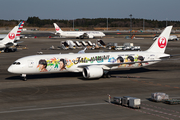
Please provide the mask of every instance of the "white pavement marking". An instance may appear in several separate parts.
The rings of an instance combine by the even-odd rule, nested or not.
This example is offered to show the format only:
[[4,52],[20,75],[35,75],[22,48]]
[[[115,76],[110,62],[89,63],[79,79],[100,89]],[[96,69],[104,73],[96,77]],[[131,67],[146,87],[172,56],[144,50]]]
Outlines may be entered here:
[[25,106],[21,107],[13,107],[9,109],[20,109],[25,108],[29,108],[38,107],[36,106]]
[[53,107],[39,108],[28,109],[16,110],[4,111],[0,111],[0,114],[7,113],[23,112],[27,111],[31,111],[44,110],[57,109],[64,108],[77,107],[90,106],[99,105],[108,104],[110,103],[93,103],[91,104],[83,104],[75,105],[61,106]]

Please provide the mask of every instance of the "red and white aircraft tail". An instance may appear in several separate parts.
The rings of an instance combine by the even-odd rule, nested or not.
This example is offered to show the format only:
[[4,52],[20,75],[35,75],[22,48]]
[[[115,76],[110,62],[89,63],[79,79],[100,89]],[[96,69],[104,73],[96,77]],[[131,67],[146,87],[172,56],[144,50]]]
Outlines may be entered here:
[[24,21],[22,21],[17,25],[19,26],[18,29],[16,36],[16,39],[14,40],[20,40],[20,36],[24,23]]
[[15,26],[8,34],[1,42],[4,44],[10,43],[14,43],[15,37],[16,37],[19,26]]
[[22,30],[24,23],[24,21],[23,21],[21,22],[20,22],[18,26],[19,26],[16,36],[19,36],[20,38],[20,34]]
[[170,33],[171,32],[172,26],[167,26],[169,27],[166,27],[156,40],[147,51],[148,52],[149,52],[164,53],[167,45]]
[[55,35],[56,34],[63,32],[60,28],[56,23],[53,23],[56,31]]

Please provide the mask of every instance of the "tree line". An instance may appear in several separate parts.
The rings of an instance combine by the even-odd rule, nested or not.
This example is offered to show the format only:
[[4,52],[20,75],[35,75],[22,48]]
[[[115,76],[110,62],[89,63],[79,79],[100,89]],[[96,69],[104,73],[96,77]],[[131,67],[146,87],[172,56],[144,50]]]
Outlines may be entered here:
[[[94,18],[95,19],[86,18],[70,20],[49,19],[40,19],[39,17],[33,16],[35,17],[28,17],[27,21],[26,19],[25,22],[25,26],[30,27],[49,27],[47,28],[53,27],[53,23],[57,23],[60,27],[72,27],[74,21],[74,27],[87,27],[91,28],[96,27],[107,27],[107,19],[108,21],[108,27],[130,27],[130,18]],[[180,27],[180,21],[169,21],[163,20],[165,21],[152,20],[144,19],[145,27],[154,28],[163,28],[167,25],[165,24],[172,25],[174,26],[172,27]],[[0,20],[0,27],[4,27],[13,26],[17,25],[21,20]],[[142,27],[143,25],[143,19],[132,18],[132,27]]]

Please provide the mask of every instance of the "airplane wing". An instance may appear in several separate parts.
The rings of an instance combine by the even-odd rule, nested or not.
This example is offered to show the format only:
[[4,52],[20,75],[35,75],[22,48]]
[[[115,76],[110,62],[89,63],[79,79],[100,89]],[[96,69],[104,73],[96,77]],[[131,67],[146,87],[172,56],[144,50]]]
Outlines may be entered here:
[[116,66],[126,64],[132,64],[139,63],[143,63],[156,62],[161,61],[161,59],[157,60],[154,60],[144,61],[130,62],[117,63],[113,63],[101,64],[103,63],[95,64],[86,64],[78,65],[78,67],[83,68],[89,66],[105,66],[110,68]]
[[6,37],[7,34],[0,34],[0,40],[1,40]]
[[9,42],[5,44],[6,47],[10,47],[14,45],[12,42]]
[[87,48],[86,46],[84,49],[78,52],[78,54],[80,54],[85,53],[85,52]]
[[170,55],[170,57],[180,56],[180,54],[176,54],[174,55]]

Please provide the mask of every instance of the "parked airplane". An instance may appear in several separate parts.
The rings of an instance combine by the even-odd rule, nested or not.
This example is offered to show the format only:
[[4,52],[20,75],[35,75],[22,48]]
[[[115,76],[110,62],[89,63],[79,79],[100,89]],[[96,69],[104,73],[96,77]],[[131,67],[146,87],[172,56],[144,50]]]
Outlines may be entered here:
[[[170,38],[167,40],[172,41],[178,41],[179,39],[176,35],[172,35],[168,37]],[[156,36],[152,39],[155,40],[159,37],[157,36]]]
[[14,46],[12,45],[17,45],[17,43],[14,43],[14,41],[16,37],[18,34],[18,30],[19,26],[15,26],[6,36],[3,40],[0,41],[0,49],[2,49],[6,52],[10,51],[9,50],[9,47]]
[[[24,21],[22,21],[17,25],[19,26],[17,34],[15,38],[15,41],[20,40],[20,38],[24,35],[20,35],[21,32],[24,24]],[[0,40],[1,40],[7,36],[7,34],[0,34]]]
[[70,37],[83,39],[84,37],[93,38],[97,37],[101,37],[101,38],[105,36],[106,35],[102,32],[98,31],[62,31],[59,26],[55,23],[54,24],[54,25],[56,32],[55,34],[59,34],[61,38],[62,37],[67,37],[65,38]]
[[160,61],[161,61],[161,58],[168,57],[170,57],[170,55],[164,53],[165,50],[167,45],[169,36],[172,28],[172,26],[169,26],[165,28],[165,29],[158,38],[147,51],[138,51],[120,52],[116,52],[86,53],[82,51],[77,54],[60,54],[34,55],[21,58],[15,61],[8,69],[9,72],[18,74],[22,74],[23,79],[26,80],[26,75],[29,74],[55,73],[62,72],[82,72],[85,79],[86,78],[99,78],[103,76],[109,77],[108,71],[120,69],[125,68],[137,68],[146,66],[151,65]]

